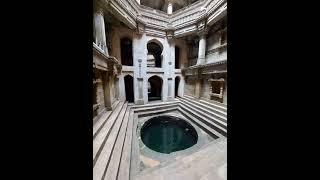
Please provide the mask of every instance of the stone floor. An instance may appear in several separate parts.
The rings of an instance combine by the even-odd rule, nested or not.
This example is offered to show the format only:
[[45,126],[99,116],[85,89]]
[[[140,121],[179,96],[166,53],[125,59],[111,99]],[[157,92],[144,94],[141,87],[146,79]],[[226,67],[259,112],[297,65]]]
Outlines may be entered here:
[[134,180],[197,180],[227,180],[227,142],[226,138],[219,138],[219,139],[210,143],[204,147],[200,150],[190,155],[181,158],[177,160],[159,168],[152,169],[151,171],[146,171],[136,176]]

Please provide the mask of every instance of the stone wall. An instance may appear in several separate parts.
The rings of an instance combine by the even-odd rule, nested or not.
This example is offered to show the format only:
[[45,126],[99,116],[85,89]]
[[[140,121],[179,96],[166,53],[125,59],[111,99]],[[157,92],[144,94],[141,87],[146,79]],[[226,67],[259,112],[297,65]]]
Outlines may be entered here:
[[97,102],[100,106],[99,105],[98,113],[99,113],[103,110],[105,106],[104,99],[104,92],[103,88],[102,83],[97,83]]
[[184,94],[192,96],[195,96],[195,81],[191,80],[193,79],[187,78],[186,77],[184,89]]
[[209,77],[207,76],[203,76],[203,79],[201,81],[200,98],[210,99],[209,92],[210,94],[210,83],[208,81]]
[[227,50],[226,46],[220,46],[225,44],[220,44],[221,42],[220,43],[221,34],[219,33],[214,33],[216,34],[211,34],[207,36],[207,43],[206,52],[207,50],[206,58],[206,62],[209,63],[217,62],[222,60],[226,60],[227,58]]

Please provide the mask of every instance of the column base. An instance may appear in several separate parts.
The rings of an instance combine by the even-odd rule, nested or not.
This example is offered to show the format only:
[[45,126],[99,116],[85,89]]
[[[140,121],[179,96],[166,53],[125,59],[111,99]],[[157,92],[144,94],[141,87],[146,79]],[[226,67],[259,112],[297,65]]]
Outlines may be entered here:
[[136,103],[135,104],[139,105],[143,105],[144,103],[143,99],[139,99],[141,100],[136,100]]

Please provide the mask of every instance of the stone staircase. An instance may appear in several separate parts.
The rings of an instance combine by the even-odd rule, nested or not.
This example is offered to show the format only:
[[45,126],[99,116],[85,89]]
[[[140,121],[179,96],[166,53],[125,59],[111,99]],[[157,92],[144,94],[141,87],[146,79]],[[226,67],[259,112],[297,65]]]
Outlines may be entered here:
[[210,103],[209,102],[203,103],[200,101],[190,97],[186,96],[187,97],[182,97],[178,98],[180,101],[180,110],[182,114],[183,114],[189,119],[193,121],[200,126],[204,130],[213,136],[222,137],[222,136],[227,137],[227,113],[223,106],[219,106],[219,108],[216,108],[218,105]]
[[[131,159],[130,158],[131,139],[132,133],[132,119],[130,122],[130,114],[134,113],[130,109],[127,102],[120,102],[115,109],[107,119],[101,119],[98,121],[106,121],[98,123],[103,127],[98,127],[94,126],[93,151],[93,180],[101,180],[105,179],[112,180],[119,179],[118,176],[124,179],[129,179],[129,175],[124,172],[128,172],[128,167],[123,163]],[[123,161],[121,164],[121,160]]]
[[[118,101],[113,111],[108,111],[99,118],[93,126],[93,180],[125,180],[134,179],[138,174],[142,179],[146,177],[144,175],[143,178],[139,172],[132,173],[132,163],[136,161],[137,150],[136,136],[134,132],[137,126],[137,118],[151,116],[165,113],[173,111],[178,111],[185,117],[193,122],[213,137],[214,137],[218,143],[220,139],[226,139],[227,131],[227,115],[226,108],[221,105],[202,101],[187,96],[167,102],[150,103],[145,105],[136,105],[126,102]],[[208,177],[215,176],[216,174],[206,173]],[[171,162],[168,165],[181,160],[175,159]],[[205,145],[200,151],[204,148],[209,147]],[[205,163],[204,159],[202,163],[203,165]],[[162,166],[167,166],[166,164],[162,164]],[[184,157],[178,158],[183,159]],[[164,167],[159,167],[160,169]]]

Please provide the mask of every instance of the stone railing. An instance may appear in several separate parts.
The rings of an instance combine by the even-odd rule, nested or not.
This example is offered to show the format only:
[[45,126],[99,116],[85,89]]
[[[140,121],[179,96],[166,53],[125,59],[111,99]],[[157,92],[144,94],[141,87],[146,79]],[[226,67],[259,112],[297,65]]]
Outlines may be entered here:
[[94,56],[93,61],[93,67],[99,69],[103,71],[108,71],[109,73],[116,74],[120,74],[122,67],[122,66],[119,61],[115,57],[111,56],[109,56],[94,43],[93,44],[93,52]]
[[206,55],[209,55],[216,52],[226,51],[227,49],[227,43],[224,43],[226,44],[220,45],[214,48],[207,51],[206,50]]
[[208,63],[204,64],[196,65],[185,68],[184,68],[181,70],[184,75],[187,76],[195,76],[203,74],[212,74],[225,73],[227,72],[227,68],[226,66],[227,60],[225,60],[221,61],[212,63]]

